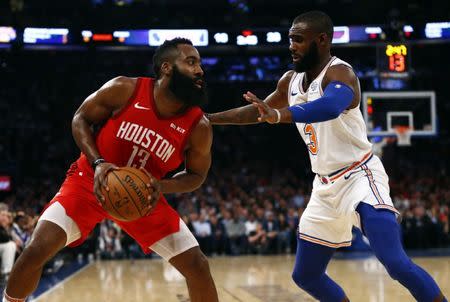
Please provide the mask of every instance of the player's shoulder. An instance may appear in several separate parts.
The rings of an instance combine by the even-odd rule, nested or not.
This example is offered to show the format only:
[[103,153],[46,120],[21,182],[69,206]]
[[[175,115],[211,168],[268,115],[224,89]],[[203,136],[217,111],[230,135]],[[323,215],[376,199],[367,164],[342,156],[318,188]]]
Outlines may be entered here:
[[345,82],[345,80],[355,81],[357,80],[357,76],[355,72],[351,66],[347,64],[337,64],[330,66],[327,70],[324,76],[325,81],[340,81]]
[[342,63],[340,64],[336,64],[332,65],[328,68],[326,73],[333,72],[337,72],[335,71],[342,72],[349,72],[354,74],[354,71],[351,65]]
[[137,78],[132,78],[121,76],[112,79],[105,83],[101,88],[96,91],[95,95],[95,99],[102,103],[106,104],[111,107],[116,108],[122,108],[128,102],[129,98],[133,95],[137,82]]
[[208,118],[203,114],[200,118],[198,122],[195,126],[194,130],[201,133],[206,134],[212,131],[212,126]]
[[277,85],[277,89],[281,91],[285,91],[289,86],[290,82],[292,78],[296,72],[292,70],[288,70],[290,71],[285,72],[281,78],[279,80]]
[[197,146],[201,148],[206,148],[205,150],[210,148],[212,143],[213,133],[212,126],[208,118],[204,115],[202,115],[202,116],[198,122],[194,127],[192,130],[189,140],[189,145],[192,146]]
[[286,72],[285,72],[281,78],[280,77],[280,81],[290,81],[296,72],[294,70],[290,70]]
[[123,76],[119,76],[110,80],[103,86],[104,88],[113,89],[134,89],[137,83],[138,79],[139,78],[134,78]]
[[352,77],[356,77],[356,75],[354,71],[352,66],[347,62],[339,58],[335,57],[332,60],[331,64],[327,69],[325,75],[326,76],[340,74],[346,75]]

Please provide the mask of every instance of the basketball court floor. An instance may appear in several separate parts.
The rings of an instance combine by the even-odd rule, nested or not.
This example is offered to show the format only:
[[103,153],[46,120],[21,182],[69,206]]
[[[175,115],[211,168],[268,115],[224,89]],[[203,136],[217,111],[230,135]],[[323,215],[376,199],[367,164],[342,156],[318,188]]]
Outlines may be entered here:
[[[112,302],[134,301],[149,302],[188,302],[189,298],[183,277],[170,265],[159,259],[131,261],[99,261],[91,263],[33,300],[35,302],[77,302],[81,301]],[[210,258],[211,270],[217,285],[220,301],[225,302],[289,302],[316,301],[296,287],[290,277],[295,256],[260,256],[220,257]],[[344,288],[352,302],[403,302],[414,301],[407,291],[396,282],[391,280],[384,269],[373,256],[365,259],[349,260],[332,260],[327,272]],[[447,297],[450,297],[450,257],[414,258],[414,261],[427,270],[437,281]]]

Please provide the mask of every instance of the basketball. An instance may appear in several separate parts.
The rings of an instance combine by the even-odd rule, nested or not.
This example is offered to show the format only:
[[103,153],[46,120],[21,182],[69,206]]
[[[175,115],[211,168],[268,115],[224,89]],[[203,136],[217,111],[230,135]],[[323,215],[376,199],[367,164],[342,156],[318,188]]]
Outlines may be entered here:
[[109,191],[107,191],[102,185],[101,191],[105,199],[102,204],[104,209],[114,218],[121,221],[132,221],[147,215],[151,211],[147,209],[150,202],[147,197],[152,193],[152,189],[147,187],[146,184],[149,183],[149,177],[143,172],[135,168],[127,167],[123,167],[118,170],[113,170],[108,173],[106,177],[106,181]]

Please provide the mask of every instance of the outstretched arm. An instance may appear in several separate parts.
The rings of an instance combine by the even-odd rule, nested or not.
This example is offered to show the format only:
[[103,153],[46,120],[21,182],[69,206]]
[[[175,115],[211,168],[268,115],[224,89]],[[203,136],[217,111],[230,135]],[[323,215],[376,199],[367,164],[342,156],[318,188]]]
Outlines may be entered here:
[[295,122],[308,123],[321,122],[337,118],[344,110],[354,108],[359,104],[359,83],[355,75],[352,70],[345,66],[339,65],[331,68],[322,82],[324,93],[322,97],[312,102],[304,104],[300,104],[278,110],[270,108],[265,104],[254,98],[246,99],[250,102],[258,109],[260,115],[259,120],[271,123],[288,123]]
[[[257,108],[251,105],[248,105],[221,112],[208,114],[207,117],[210,121],[212,125],[243,125],[261,123],[258,119],[259,114]],[[282,108],[288,106],[288,95],[287,97],[289,83],[293,73],[293,71],[288,71],[282,76],[277,85],[276,90],[269,95],[264,101],[260,100],[250,92],[243,95],[245,99],[254,98],[266,104],[271,108]]]

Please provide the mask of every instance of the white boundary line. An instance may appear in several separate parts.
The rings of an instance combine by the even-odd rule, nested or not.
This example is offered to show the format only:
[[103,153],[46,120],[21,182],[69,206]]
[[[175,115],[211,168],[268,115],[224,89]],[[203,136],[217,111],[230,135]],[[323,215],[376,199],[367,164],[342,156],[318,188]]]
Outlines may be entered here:
[[64,283],[68,281],[83,271],[90,266],[96,262],[91,262],[89,263],[74,273],[63,279],[57,283],[52,287],[46,291],[45,291],[36,298],[29,301],[32,302],[43,301],[42,298],[43,297],[52,292],[58,288]]

